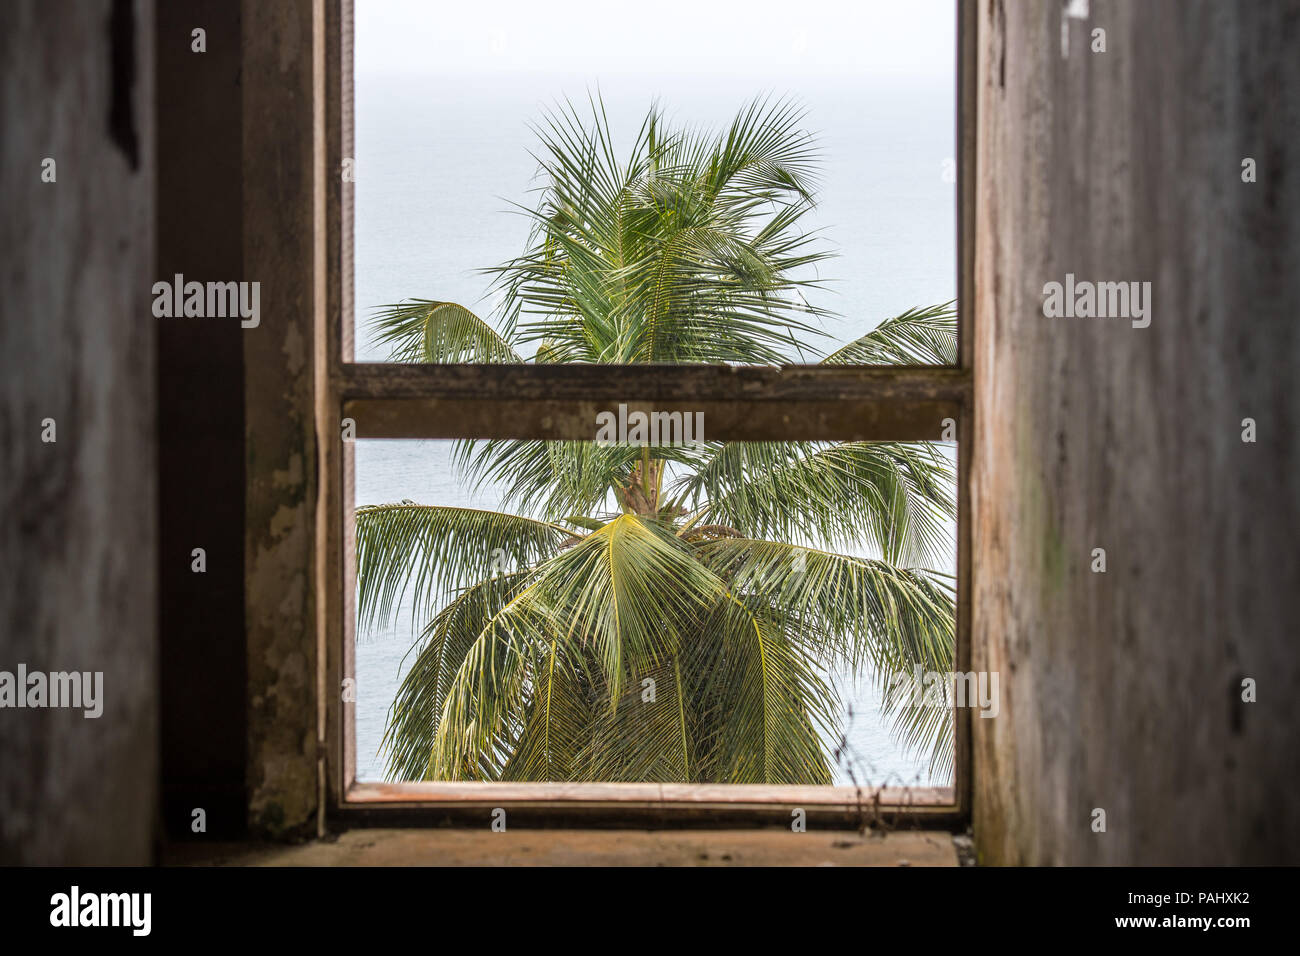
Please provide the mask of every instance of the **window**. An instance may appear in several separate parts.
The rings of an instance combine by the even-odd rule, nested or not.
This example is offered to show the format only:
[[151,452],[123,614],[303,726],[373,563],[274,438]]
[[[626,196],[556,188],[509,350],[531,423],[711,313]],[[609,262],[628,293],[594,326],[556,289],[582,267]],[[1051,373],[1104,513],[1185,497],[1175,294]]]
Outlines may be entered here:
[[[544,442],[533,449],[595,447],[602,415],[612,415],[621,442],[637,413],[679,415],[684,424],[702,419],[709,441],[780,450],[804,443],[951,442],[968,449],[972,426],[970,335],[963,308],[953,366],[824,364],[781,341],[768,318],[776,313],[815,320],[831,313],[815,295],[819,278],[801,243],[785,251],[794,278],[757,293],[727,289],[728,302],[699,312],[710,317],[729,311],[745,315],[747,336],[697,333],[626,346],[625,328],[578,342],[538,318],[560,284],[547,250],[567,243],[570,266],[591,246],[592,211],[571,218],[569,234],[543,236],[514,272],[498,273],[503,298],[488,309],[524,332],[517,354],[492,354],[506,346],[474,325],[481,318],[456,302],[431,347],[428,324],[402,332],[402,320],[421,318],[419,311],[392,315],[390,346],[408,345],[407,362],[384,363],[384,352],[358,336],[353,281],[354,189],[365,189],[366,159],[355,154],[353,140],[352,3],[329,5],[326,129],[328,164],[346,173],[328,186],[328,384],[318,413],[322,435],[338,429],[344,440],[322,444],[327,556],[323,614],[327,686],[344,687],[343,695],[327,695],[326,778],[331,812],[350,819],[478,820],[501,807],[514,819],[678,825],[787,822],[794,807],[817,819],[852,825],[873,814],[902,815],[931,822],[962,818],[969,807],[969,708],[957,708],[953,717],[955,759],[951,787],[820,786],[782,783],[508,782],[457,781],[390,783],[359,780],[357,746],[356,657],[358,530],[355,513],[358,460],[365,466],[374,439]],[[955,618],[952,670],[966,672],[969,658],[969,535],[966,455],[956,455]],[[957,151],[950,170],[970,181],[972,36],[961,6]],[[599,128],[605,92],[596,92],[591,107],[559,108],[553,138]],[[957,193],[958,303],[969,303],[969,198]],[[568,527],[575,542],[628,510],[612,500]],[[643,148],[650,163],[666,121],[656,118]],[[759,100],[753,118],[786,108],[780,100]],[[690,200],[690,189],[653,200],[668,206]],[[421,348],[441,349],[442,362],[419,361]],[[794,311],[767,311],[768,292]],[[935,155],[933,176],[940,180],[947,157]],[[839,339],[853,341],[866,329],[852,328]],[[513,41],[488,36],[489,46]],[[688,151],[671,157],[676,169]],[[506,554],[501,572],[514,568]]]

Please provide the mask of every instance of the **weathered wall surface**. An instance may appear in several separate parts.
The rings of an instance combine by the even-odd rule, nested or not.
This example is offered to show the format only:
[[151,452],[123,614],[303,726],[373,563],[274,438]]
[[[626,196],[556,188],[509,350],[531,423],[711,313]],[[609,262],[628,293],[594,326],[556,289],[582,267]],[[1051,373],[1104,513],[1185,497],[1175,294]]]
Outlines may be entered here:
[[[0,709],[0,863],[147,863],[151,860],[157,798],[157,689],[154,322],[150,306],[154,245],[151,0],[88,3],[71,0],[15,0],[0,5],[0,193],[4,198],[0,224],[0,515],[0,670],[102,672],[102,717],[86,718],[82,709]],[[53,182],[42,182],[43,159],[54,159]],[[42,441],[43,419],[54,419],[53,442]]]
[[[974,721],[974,825],[982,863],[1224,863],[1300,861],[1297,587],[1300,583],[1300,387],[1300,224],[1300,3],[1226,3],[1177,1],[1091,2],[1087,18],[1068,20],[1068,55],[1062,55],[1062,4],[980,0],[976,285],[978,423],[974,455],[974,666],[1002,674],[1002,715]],[[1043,286],[1069,273],[1079,280],[1151,281],[1153,301],[1149,328],[1121,319],[1043,317]],[[1258,702],[1241,702],[1243,677],[1258,681]],[[1091,571],[1094,548],[1106,549],[1106,573]],[[1257,182],[1242,182],[1242,161],[1255,159]],[[1245,417],[1258,423],[1255,443],[1241,440]],[[1095,807],[1106,812],[1106,832],[1091,828]],[[1105,29],[1106,52],[1091,51],[1097,28]]]
[[320,738],[317,597],[317,463],[315,403],[318,310],[324,309],[324,192],[316,193],[324,163],[323,44],[321,5],[309,0],[287,0],[274,4],[248,0],[242,3],[244,156],[243,226],[245,279],[261,282],[261,325],[244,331],[247,496],[245,521],[246,611],[249,692],[249,823],[255,832],[276,837],[312,834],[318,825]]
[[[320,131],[313,90],[320,58],[313,0],[246,1],[173,0],[157,10],[159,153],[159,274],[198,281],[258,283],[257,324],[229,317],[160,319],[162,726],[164,822],[170,837],[202,842],[249,833],[287,838],[315,831],[318,810],[315,563],[314,331],[317,307],[321,201],[315,194]],[[207,571],[191,573],[191,549],[206,548]],[[190,815],[198,808],[206,810],[206,832],[192,833]],[[195,51],[194,29],[203,29],[204,51]]]

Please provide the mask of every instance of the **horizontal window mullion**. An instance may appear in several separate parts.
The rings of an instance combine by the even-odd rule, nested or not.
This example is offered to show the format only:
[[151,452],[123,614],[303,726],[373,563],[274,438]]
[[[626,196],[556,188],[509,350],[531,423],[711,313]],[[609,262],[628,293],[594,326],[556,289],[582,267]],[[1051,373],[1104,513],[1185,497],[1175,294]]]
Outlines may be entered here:
[[964,402],[970,390],[970,372],[952,367],[843,367],[787,366],[783,367],[540,365],[464,365],[345,363],[337,369],[332,382],[338,395],[346,399],[435,399],[524,401],[541,400],[612,402],[645,401],[701,402],[746,401],[829,402],[895,401]]
[[[637,410],[650,415],[679,415],[690,427],[687,437],[695,441],[823,440],[828,441],[901,441],[944,440],[961,414],[960,402],[904,400],[882,401],[630,401],[444,399],[356,399],[343,402],[341,417],[349,421],[355,438],[477,438],[571,440],[595,440],[601,437],[601,414],[608,413],[606,420],[629,421]],[[619,442],[630,430],[617,433]],[[662,434],[664,425],[652,434]]]

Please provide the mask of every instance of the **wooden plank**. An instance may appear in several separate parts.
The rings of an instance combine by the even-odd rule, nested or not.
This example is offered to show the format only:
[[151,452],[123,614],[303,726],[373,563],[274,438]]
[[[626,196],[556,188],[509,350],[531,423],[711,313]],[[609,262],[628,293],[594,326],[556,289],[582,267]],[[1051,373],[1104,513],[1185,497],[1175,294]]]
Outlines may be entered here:
[[[317,835],[325,833],[325,807],[340,804],[355,775],[355,701],[345,700],[341,689],[355,673],[355,599],[352,506],[355,445],[339,441],[323,441],[320,452],[321,501],[318,525],[321,544],[317,569],[319,594],[318,638],[323,662],[318,678],[321,711],[318,724],[318,785],[322,803]],[[325,191],[326,260],[325,269],[327,308],[321,337],[326,344],[326,367],[318,367],[317,420],[320,435],[336,435],[341,400],[337,392],[337,377],[329,373],[353,358],[353,183],[342,178],[343,161],[354,157],[352,44],[353,38],[353,6],[351,0],[329,0],[325,3],[324,112],[326,162]]]
[[974,368],[974,280],[977,117],[978,13],[978,0],[958,0],[957,15],[957,108],[956,127],[958,173],[956,187],[957,234],[958,366],[968,373]]
[[741,441],[795,439],[850,441],[873,440],[939,440],[946,420],[960,421],[961,404],[954,401],[714,401],[623,402],[614,405],[588,400],[531,399],[527,400],[429,399],[374,399],[345,401],[342,418],[354,422],[356,438],[521,438],[555,440],[596,440],[598,433],[598,413],[608,411],[618,415],[618,404],[626,405],[628,415],[637,410],[701,415],[704,439]]
[[[957,596],[955,612],[955,672],[966,673],[971,670],[973,622],[971,553],[973,528],[971,498],[972,457],[975,450],[974,382],[975,378],[974,346],[976,314],[974,289],[976,205],[978,34],[979,10],[976,0],[958,0],[957,62],[957,135],[959,162],[957,193],[958,255],[958,324],[959,366],[969,377],[970,388],[965,408],[959,419],[958,449]],[[970,818],[973,774],[972,745],[972,707],[962,707],[954,711],[954,785],[957,805],[963,818]]]
[[953,788],[860,787],[621,783],[548,783],[420,782],[414,783],[355,783],[332,818],[336,826],[424,825],[473,826],[482,824],[495,809],[504,808],[511,819],[528,826],[655,827],[789,827],[794,809],[801,809],[809,822],[820,826],[858,828],[876,824],[894,827],[949,826],[959,822]]
[[513,828],[497,833],[483,827],[460,829],[364,829],[345,832],[336,839],[289,847],[258,847],[240,844],[181,844],[166,849],[163,862],[170,865],[300,866],[783,866],[958,866],[958,859],[951,834],[939,831],[857,832],[810,830],[799,834],[785,830],[703,830],[679,832],[552,830],[542,831]]
[[854,806],[863,801],[876,802],[877,795],[881,803],[892,807],[914,806],[939,807],[952,806],[954,797],[951,787],[872,787],[745,784],[691,784],[567,782],[458,782],[355,783],[346,798],[352,804],[470,803],[495,806],[523,802],[642,803],[659,802],[810,806]]
[[956,368],[937,366],[893,367],[861,366],[857,367],[803,366],[759,367],[679,365],[524,365],[343,363],[336,373],[337,392],[345,399],[463,399],[523,402],[537,400],[615,402],[649,401],[700,402],[753,401],[780,402],[960,402],[969,390],[969,373]]

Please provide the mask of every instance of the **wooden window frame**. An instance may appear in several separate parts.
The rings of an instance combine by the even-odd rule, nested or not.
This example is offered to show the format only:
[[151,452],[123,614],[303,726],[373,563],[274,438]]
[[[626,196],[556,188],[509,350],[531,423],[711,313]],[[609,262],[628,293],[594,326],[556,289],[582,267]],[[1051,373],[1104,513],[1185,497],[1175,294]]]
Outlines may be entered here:
[[355,780],[355,705],[333,691],[354,673],[353,445],[338,439],[342,419],[354,419],[357,438],[591,438],[597,408],[670,401],[705,411],[712,437],[736,440],[935,440],[944,418],[956,419],[958,443],[957,597],[954,668],[971,669],[971,566],[970,453],[974,446],[973,283],[976,10],[973,0],[957,0],[957,176],[958,365],[950,367],[819,367],[396,365],[353,362],[353,188],[337,173],[353,152],[352,0],[324,0],[324,151],[325,287],[324,369],[318,369],[317,410],[320,464],[318,603],[320,721],[324,751],[320,756],[321,805],[326,819],[341,825],[483,825],[494,808],[505,808],[512,823],[536,826],[609,826],[668,827],[789,826],[791,808],[804,808],[812,825],[857,827],[875,819],[896,826],[957,827],[969,822],[971,803],[971,708],[955,709],[954,785],[940,788],[620,783],[360,783]]

